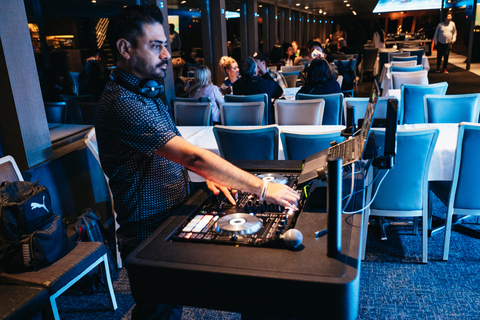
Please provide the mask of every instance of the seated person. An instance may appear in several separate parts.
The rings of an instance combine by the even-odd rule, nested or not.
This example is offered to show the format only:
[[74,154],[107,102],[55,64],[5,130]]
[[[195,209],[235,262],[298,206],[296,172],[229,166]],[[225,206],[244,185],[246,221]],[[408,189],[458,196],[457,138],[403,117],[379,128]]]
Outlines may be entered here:
[[259,52],[254,52],[253,57],[257,65],[257,68],[258,74],[261,78],[265,73],[269,73],[270,75],[279,86],[283,89],[287,88],[288,86],[286,81],[284,77],[280,72],[276,71],[272,71],[272,70],[267,68],[267,59],[265,55],[263,53]]
[[270,53],[270,56],[268,61],[267,66],[276,66],[278,71],[281,67],[285,65],[285,62],[281,60],[283,55],[283,51],[282,46],[278,45],[275,45],[272,49]]
[[306,46],[302,46],[300,49],[300,51],[299,56],[295,58],[294,65],[303,65],[306,63],[310,63],[312,59],[309,53],[309,51],[307,47]]
[[347,43],[346,39],[342,38],[340,38],[338,44],[338,52],[342,52],[345,54],[354,54],[356,53],[355,50],[354,50],[347,45]]
[[228,94],[232,93],[232,84],[238,79],[239,75],[239,71],[238,64],[235,59],[232,58],[232,57],[224,56],[220,59],[219,65],[224,71],[227,76],[225,79],[224,83],[222,84],[220,88],[221,88],[223,94]]
[[182,78],[183,69],[185,65],[185,61],[181,58],[173,58],[172,61],[173,74],[174,80],[175,92],[175,96],[180,97],[185,97],[186,93],[185,89],[186,83]]
[[[313,40],[308,43],[308,47],[310,62],[314,59],[316,59],[325,58],[326,54],[323,51],[321,47],[321,43],[319,41]],[[297,86],[303,86],[307,81],[307,77],[308,67],[301,72],[297,80]]]
[[297,92],[308,94],[329,94],[342,92],[339,84],[337,81],[338,74],[336,70],[333,65],[326,61],[326,60],[322,58],[320,59],[314,59],[309,66],[307,71],[307,83]]
[[211,73],[210,69],[206,66],[200,66],[196,68],[194,74],[194,78],[188,90],[189,97],[194,98],[209,97],[211,101],[211,111],[213,124],[220,124],[220,117],[219,104],[224,103],[224,99],[220,91],[219,87],[212,84],[211,79]]
[[332,62],[335,60],[346,60],[347,58],[347,56],[342,52],[338,52],[338,47],[337,43],[332,43],[328,46],[329,52],[326,57],[326,59],[328,62]]
[[241,78],[233,84],[233,92],[238,95],[250,95],[264,93],[268,94],[268,101],[270,101],[268,119],[268,124],[274,124],[274,116],[272,104],[272,99],[278,98],[283,94],[283,90],[271,77],[267,71],[261,77],[257,75],[257,65],[253,57],[248,57],[240,63],[240,70]]
[[78,95],[93,95],[96,101],[98,101],[104,89],[106,83],[109,79],[107,73],[108,69],[104,68],[104,66],[101,61],[97,60],[90,60],[87,64],[82,71],[82,77],[79,76],[79,82]]

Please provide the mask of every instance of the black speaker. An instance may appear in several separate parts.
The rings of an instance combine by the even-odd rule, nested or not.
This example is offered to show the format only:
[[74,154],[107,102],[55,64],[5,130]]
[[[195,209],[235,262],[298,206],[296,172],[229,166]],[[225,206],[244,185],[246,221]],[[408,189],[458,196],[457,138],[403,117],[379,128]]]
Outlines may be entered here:
[[146,97],[153,98],[158,97],[164,93],[164,88],[163,84],[151,79],[145,79],[141,80],[137,86],[130,83],[120,78],[118,78],[113,75],[112,77],[115,82],[127,89],[138,94],[142,95]]

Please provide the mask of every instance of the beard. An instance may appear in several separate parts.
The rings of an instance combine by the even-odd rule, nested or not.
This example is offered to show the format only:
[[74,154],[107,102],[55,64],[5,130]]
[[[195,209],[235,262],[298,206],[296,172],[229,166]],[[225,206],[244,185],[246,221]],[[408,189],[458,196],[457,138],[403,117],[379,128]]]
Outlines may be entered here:
[[143,79],[147,79],[160,80],[164,79],[166,76],[166,69],[163,69],[162,66],[168,66],[168,60],[163,60],[155,66],[149,65],[142,59],[141,60],[138,56],[134,56],[132,60],[132,64],[131,66],[132,70],[141,75]]

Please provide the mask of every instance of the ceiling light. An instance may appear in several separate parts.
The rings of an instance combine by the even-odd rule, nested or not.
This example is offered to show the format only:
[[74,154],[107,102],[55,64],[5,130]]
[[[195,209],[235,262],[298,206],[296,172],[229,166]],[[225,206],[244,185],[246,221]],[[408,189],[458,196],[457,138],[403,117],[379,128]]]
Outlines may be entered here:
[[307,6],[305,6],[305,9],[309,9],[309,7]]
[[238,12],[241,10],[239,9],[235,10]]
[[300,3],[296,3],[296,6],[300,6],[301,4]]
[[326,13],[328,12],[323,12],[324,15],[328,14]]
[[263,7],[261,3],[259,6],[260,8]]
[[351,12],[355,15],[357,15],[356,11],[353,11]]
[[321,9],[320,8],[319,13],[323,13],[323,10]]
[[183,2],[182,0],[180,4],[186,4],[187,1],[185,0]]
[[350,7],[350,4],[347,3],[346,6],[349,7]]

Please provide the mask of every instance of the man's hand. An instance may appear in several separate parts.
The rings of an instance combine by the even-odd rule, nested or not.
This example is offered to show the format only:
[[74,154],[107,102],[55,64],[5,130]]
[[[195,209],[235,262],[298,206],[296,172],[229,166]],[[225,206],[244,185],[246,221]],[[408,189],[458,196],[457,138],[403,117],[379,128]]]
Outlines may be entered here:
[[265,63],[263,62],[259,62],[259,60],[256,60],[257,68],[259,76],[263,76],[266,72],[267,74],[267,69]]
[[272,202],[294,210],[298,210],[297,204],[300,197],[294,190],[289,187],[285,185],[274,183],[268,183],[266,195],[266,199],[268,202]]
[[228,188],[219,184],[213,182],[209,180],[206,180],[207,187],[216,195],[219,195],[221,191],[222,192],[230,202],[232,205],[236,205],[236,201],[232,195],[237,193],[237,190],[231,190]]

